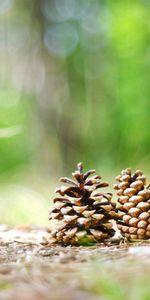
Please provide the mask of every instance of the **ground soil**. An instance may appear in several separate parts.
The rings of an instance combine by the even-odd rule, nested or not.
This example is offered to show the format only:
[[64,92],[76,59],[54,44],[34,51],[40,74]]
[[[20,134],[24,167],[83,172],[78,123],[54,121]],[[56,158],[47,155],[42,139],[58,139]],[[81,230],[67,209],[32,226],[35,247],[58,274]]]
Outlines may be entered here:
[[69,247],[71,246],[65,247],[58,245],[53,245],[49,244],[49,233],[47,228],[32,227],[26,226],[20,226],[16,228],[10,228],[5,225],[0,225],[0,300],[8,299],[19,300],[50,299],[55,300],[59,299],[72,300],[96,300],[100,299],[98,295],[89,291],[87,284],[88,280],[88,275],[93,268],[94,263],[99,268],[104,265],[111,264],[117,262],[119,265],[133,259],[136,255],[136,260],[139,261],[139,255],[142,255],[148,264],[148,271],[150,271],[150,242],[138,242],[137,244],[131,245],[123,241],[115,240],[106,244],[101,244],[90,247]]

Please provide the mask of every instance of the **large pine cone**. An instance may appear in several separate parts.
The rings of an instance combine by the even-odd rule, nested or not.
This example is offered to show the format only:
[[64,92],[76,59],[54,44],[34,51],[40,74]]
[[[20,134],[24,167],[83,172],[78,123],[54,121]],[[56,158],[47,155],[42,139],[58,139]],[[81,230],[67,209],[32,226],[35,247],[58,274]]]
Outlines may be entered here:
[[121,175],[117,176],[116,179],[119,182],[113,186],[117,191],[117,195],[119,196],[118,201],[120,204],[118,210],[119,217],[118,222],[118,226],[123,236],[124,236],[131,240],[134,239],[146,239],[150,238],[150,186],[145,187],[146,183],[146,178],[142,172],[138,170],[132,174],[130,167],[121,172]]
[[72,175],[76,180],[69,179],[65,177],[61,178],[60,181],[69,184],[69,187],[63,186],[55,191],[61,195],[53,199],[54,205],[49,214],[51,219],[55,219],[59,221],[58,225],[54,225],[51,234],[52,242],[60,243],[66,245],[72,244],[72,245],[97,242],[100,242],[113,236],[115,232],[110,221],[116,215],[115,208],[115,204],[111,201],[112,195],[111,193],[95,192],[97,189],[107,187],[108,183],[101,181],[101,177],[95,175],[89,178],[90,175],[95,173],[95,170],[90,170],[83,174],[83,167],[80,162],[77,166],[78,169]]

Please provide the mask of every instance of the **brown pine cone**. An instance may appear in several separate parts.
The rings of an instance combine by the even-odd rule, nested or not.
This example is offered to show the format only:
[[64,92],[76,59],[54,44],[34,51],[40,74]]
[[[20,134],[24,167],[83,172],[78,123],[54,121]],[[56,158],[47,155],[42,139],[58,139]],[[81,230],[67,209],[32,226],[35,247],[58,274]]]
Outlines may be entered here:
[[131,240],[134,239],[146,239],[150,238],[150,186],[145,187],[146,183],[146,178],[142,172],[138,170],[132,174],[130,167],[121,172],[121,175],[117,176],[116,179],[119,182],[113,186],[117,191],[119,205],[118,210],[118,215],[119,215],[117,224],[123,236],[124,236]]
[[97,189],[107,187],[108,183],[101,181],[101,177],[96,175],[89,178],[89,176],[95,173],[95,170],[90,170],[85,173],[83,171],[83,167],[80,162],[77,166],[77,170],[72,175],[75,180],[70,179],[65,177],[59,179],[61,180],[59,181],[69,184],[69,187],[63,186],[55,191],[61,195],[53,199],[54,207],[50,210],[49,215],[50,215],[49,219],[59,220],[58,224],[54,226],[51,232],[52,242],[56,243],[60,243],[66,245],[88,244],[90,243],[101,242],[113,236],[115,232],[110,221],[116,215],[115,208],[115,204],[111,201],[112,193],[96,192]]

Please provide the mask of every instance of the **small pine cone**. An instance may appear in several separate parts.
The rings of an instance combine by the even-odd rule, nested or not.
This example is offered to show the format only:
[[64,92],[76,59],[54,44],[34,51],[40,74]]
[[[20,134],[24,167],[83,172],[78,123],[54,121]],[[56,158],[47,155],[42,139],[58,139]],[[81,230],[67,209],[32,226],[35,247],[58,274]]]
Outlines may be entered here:
[[124,236],[130,240],[139,239],[146,239],[150,238],[150,186],[145,187],[146,183],[146,178],[142,172],[138,170],[132,174],[130,167],[121,172],[121,175],[117,176],[116,179],[118,183],[113,186],[117,191],[119,205],[118,208],[118,219],[117,224],[123,236]]
[[77,166],[77,171],[71,174],[75,180],[64,177],[59,179],[61,182],[69,184],[69,187],[63,186],[55,191],[61,195],[53,199],[54,206],[49,213],[49,219],[55,219],[59,221],[57,225],[54,226],[51,232],[51,239],[53,243],[59,243],[65,245],[76,245],[93,243],[97,242],[101,242],[113,236],[115,232],[110,221],[116,215],[115,208],[115,204],[111,200],[113,194],[101,192],[96,192],[97,189],[107,187],[109,183],[102,182],[100,176],[94,175],[89,178],[89,176],[95,173],[95,170],[90,170],[83,174],[83,167],[80,162]]

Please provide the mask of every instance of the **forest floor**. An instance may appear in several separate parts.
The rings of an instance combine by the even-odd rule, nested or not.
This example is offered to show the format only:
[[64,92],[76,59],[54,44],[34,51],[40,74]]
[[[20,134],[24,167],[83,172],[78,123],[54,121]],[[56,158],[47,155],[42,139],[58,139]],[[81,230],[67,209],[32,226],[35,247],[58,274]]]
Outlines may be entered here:
[[88,247],[69,247],[53,246],[48,244],[49,231],[45,228],[22,226],[15,228],[10,228],[5,225],[0,225],[0,300],[35,300],[48,299],[57,300],[61,299],[70,300],[107,300],[150,300],[150,286],[149,282],[150,272],[150,241],[128,244],[125,242],[113,242],[106,245],[102,244]]

